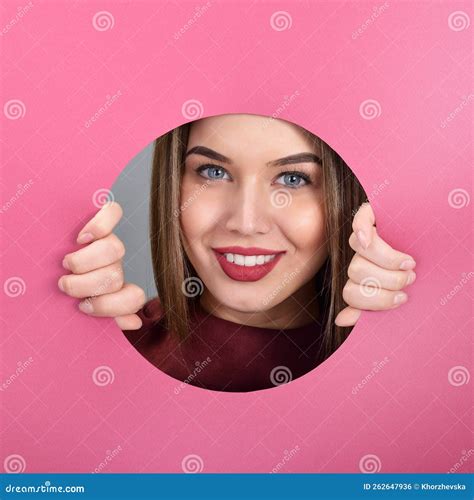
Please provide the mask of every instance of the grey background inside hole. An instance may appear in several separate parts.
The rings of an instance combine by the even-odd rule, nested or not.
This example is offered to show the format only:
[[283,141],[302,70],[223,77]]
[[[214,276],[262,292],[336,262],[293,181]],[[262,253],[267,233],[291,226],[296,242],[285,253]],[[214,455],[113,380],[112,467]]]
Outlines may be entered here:
[[149,196],[154,142],[152,142],[130,161],[114,183],[111,188],[114,198],[123,208],[123,217],[113,231],[124,243],[126,250],[123,262],[125,281],[136,284],[144,290],[148,300],[157,296],[157,290],[154,283],[149,236]]

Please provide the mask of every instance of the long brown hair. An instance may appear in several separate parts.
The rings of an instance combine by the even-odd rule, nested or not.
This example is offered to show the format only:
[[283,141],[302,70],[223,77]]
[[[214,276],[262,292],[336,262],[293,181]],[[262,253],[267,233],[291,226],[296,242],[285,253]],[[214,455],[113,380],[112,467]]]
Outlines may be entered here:
[[[180,208],[180,189],[187,145],[191,123],[187,123],[172,130],[159,138],[155,142],[151,184],[150,209],[150,231],[151,249],[154,277],[164,315],[165,326],[170,332],[174,332],[183,340],[189,332],[190,309],[200,297],[190,297],[183,292],[183,284],[198,276],[184,251],[179,220]],[[347,280],[347,270],[354,252],[350,247],[348,241],[352,231],[352,219],[356,210],[366,199],[366,195],[360,183],[344,161],[331,147],[318,137],[305,129],[301,129],[314,143],[321,153],[323,180],[324,204],[328,250],[328,258],[316,276],[315,300],[319,301],[320,307],[323,312],[323,338],[321,355],[323,360],[333,353],[344,341],[353,327],[338,327],[334,322],[336,316],[346,306],[342,296],[343,288]]]

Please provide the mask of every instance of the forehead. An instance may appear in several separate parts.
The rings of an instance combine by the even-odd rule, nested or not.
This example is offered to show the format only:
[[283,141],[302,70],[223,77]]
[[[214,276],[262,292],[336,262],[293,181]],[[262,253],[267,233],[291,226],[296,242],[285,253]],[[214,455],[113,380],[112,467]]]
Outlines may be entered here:
[[319,153],[315,144],[304,132],[301,128],[294,124],[281,120],[262,116],[246,114],[233,114],[205,118],[192,123],[189,137],[187,150],[198,145],[206,146],[236,160],[249,157],[256,158],[260,157],[265,161],[303,152],[310,152]]

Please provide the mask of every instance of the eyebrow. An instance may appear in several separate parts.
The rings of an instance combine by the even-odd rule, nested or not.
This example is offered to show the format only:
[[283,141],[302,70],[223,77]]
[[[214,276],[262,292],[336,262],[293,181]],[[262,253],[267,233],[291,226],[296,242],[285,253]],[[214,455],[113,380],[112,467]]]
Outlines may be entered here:
[[[271,167],[302,163],[316,163],[322,166],[322,161],[315,153],[307,153],[305,152],[287,156],[279,159],[268,162],[267,165]],[[204,146],[196,146],[187,151],[185,157],[187,157],[192,154],[196,154],[208,157],[208,158],[225,163],[231,164],[232,160],[221,154],[211,149]]]

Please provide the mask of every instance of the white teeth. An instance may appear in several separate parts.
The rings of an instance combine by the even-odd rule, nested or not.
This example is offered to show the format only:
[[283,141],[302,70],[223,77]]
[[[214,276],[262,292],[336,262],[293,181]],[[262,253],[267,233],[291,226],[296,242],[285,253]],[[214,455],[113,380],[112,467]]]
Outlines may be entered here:
[[256,265],[256,256],[245,256],[245,258],[244,265],[247,267],[252,267]]
[[245,256],[243,255],[229,253],[224,254],[227,261],[235,264],[240,266],[251,267],[264,264],[269,262],[275,258],[277,254],[271,255]]
[[234,254],[234,263],[238,265],[243,266],[245,265],[245,257],[242,255]]

